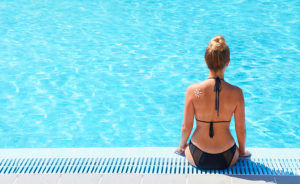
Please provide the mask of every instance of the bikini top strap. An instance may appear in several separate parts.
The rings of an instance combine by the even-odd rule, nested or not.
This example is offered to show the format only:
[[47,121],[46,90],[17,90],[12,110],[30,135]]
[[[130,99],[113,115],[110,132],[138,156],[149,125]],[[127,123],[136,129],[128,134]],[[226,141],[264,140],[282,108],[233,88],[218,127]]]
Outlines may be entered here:
[[[215,109],[217,110],[217,116],[219,116],[219,94],[221,90],[221,80],[225,80],[218,77],[212,79],[216,79],[215,80],[214,92],[216,92]],[[214,135],[213,127],[213,123],[229,122],[231,121],[202,121],[195,119],[198,121],[206,123],[210,123],[209,134],[209,135],[211,139]],[[208,78],[209,79],[212,77]]]
[[209,137],[212,138],[213,138],[214,134],[213,125],[213,123],[220,123],[224,122],[222,123],[229,122],[231,121],[205,121],[199,120],[196,118],[197,121],[205,123],[209,123],[210,124],[209,131]]
[[205,123],[224,123],[231,122],[231,120],[227,121],[204,121],[196,119],[196,121],[202,122]]
[[211,77],[207,79],[215,79],[214,93],[215,92],[216,92],[215,105],[215,109],[217,112],[217,116],[219,116],[219,94],[221,90],[221,80],[225,80],[224,79],[220,79],[219,77],[214,78]]

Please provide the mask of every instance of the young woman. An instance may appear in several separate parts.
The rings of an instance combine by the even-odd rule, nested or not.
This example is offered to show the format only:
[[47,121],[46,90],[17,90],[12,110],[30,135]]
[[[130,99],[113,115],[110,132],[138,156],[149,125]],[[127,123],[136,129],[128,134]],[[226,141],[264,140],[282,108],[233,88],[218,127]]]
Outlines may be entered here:
[[[230,61],[230,53],[229,48],[226,43],[224,37],[220,36],[215,36],[209,43],[205,53],[205,61],[209,69],[208,77],[206,80],[189,86],[186,91],[185,101],[184,116],[181,132],[181,139],[179,147],[175,151],[185,155],[188,160],[192,165],[201,169],[225,169],[235,164],[239,157],[240,156],[249,156],[250,152],[245,150],[246,133],[244,105],[244,99],[242,90],[238,87],[227,83],[224,79],[224,72]],[[229,129],[230,121],[234,113],[235,126],[239,147],[235,144],[234,139],[231,134]],[[187,145],[187,141],[193,128],[194,117],[196,117],[197,125],[189,143]]]

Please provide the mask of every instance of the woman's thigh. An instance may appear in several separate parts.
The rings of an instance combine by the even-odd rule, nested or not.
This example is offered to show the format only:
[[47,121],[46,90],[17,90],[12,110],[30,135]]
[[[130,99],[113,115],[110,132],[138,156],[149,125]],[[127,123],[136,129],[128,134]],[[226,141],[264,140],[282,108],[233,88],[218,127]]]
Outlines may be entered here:
[[195,164],[192,156],[189,148],[189,144],[185,149],[185,155],[187,159],[192,165],[196,167],[196,165]]
[[236,146],[236,150],[233,158],[231,162],[230,166],[234,165],[237,161],[239,157],[239,151],[238,146]]

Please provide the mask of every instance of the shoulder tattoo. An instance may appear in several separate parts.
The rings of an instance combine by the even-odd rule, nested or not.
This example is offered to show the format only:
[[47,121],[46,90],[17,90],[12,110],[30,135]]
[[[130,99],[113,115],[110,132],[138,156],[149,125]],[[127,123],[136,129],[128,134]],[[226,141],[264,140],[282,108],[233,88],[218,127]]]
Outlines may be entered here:
[[200,96],[203,92],[202,93],[199,89],[195,89],[194,93],[197,98],[201,97]]

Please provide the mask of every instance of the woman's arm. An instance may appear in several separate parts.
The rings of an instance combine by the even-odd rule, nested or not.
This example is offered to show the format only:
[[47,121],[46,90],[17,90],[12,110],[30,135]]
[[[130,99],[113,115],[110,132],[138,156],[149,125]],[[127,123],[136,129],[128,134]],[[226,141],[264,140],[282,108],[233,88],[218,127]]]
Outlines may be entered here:
[[237,105],[234,112],[235,122],[235,128],[238,141],[239,145],[239,151],[241,156],[245,155],[245,151],[246,135],[245,115],[245,109],[244,98],[242,90],[239,87],[238,89],[238,94]]
[[194,108],[192,100],[193,98],[193,91],[191,87],[189,86],[186,91],[185,99],[184,116],[182,125],[181,130],[181,135],[180,148],[183,149],[186,147],[187,141],[189,137],[193,127],[194,117]]

